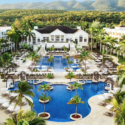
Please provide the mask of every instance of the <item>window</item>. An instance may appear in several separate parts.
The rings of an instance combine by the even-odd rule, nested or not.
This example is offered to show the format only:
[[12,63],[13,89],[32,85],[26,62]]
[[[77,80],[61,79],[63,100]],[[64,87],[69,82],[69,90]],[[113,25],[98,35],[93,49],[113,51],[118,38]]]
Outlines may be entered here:
[[40,38],[38,38],[38,42],[40,42]]
[[54,35],[51,35],[51,41],[54,41]]
[[36,42],[36,37],[33,37],[33,44],[37,43]]
[[83,37],[80,37],[79,40],[81,43],[83,41]]
[[87,42],[87,39],[85,37],[84,42]]
[[61,35],[61,41],[64,41],[64,35]]
[[56,36],[56,41],[59,41],[59,36]]

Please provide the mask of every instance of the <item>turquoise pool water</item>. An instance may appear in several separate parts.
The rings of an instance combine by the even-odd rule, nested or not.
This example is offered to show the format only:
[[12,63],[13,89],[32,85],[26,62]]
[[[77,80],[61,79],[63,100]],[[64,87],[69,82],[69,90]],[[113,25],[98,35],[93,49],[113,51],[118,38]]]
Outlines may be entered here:
[[[53,67],[54,71],[57,72],[64,72],[65,71],[65,67],[69,67],[68,66],[74,70],[79,69],[79,67],[74,68],[71,66],[79,66],[79,64],[75,64],[74,61],[74,60],[71,56],[70,60],[74,63],[70,65],[68,65],[67,60],[67,59],[61,57],[63,56],[54,56],[54,62],[51,62],[50,66]],[[48,57],[43,57],[41,61],[39,61],[40,68],[38,69],[42,69],[43,67],[41,66],[45,66],[49,67],[49,65],[48,60],[47,62]]]
[[[75,91],[69,91],[65,88],[68,86],[60,84],[59,84],[57,85],[53,85],[53,90],[49,92],[46,92],[49,97],[50,95],[52,99],[53,100],[46,104],[46,112],[49,112],[51,116],[49,120],[49,121],[64,122],[69,122],[73,120],[70,120],[70,114],[75,113],[75,105],[68,105],[67,102],[75,95]],[[83,90],[78,89],[78,95],[82,98],[80,99],[86,103],[84,104],[79,104],[78,107],[78,113],[82,114],[83,118],[87,116],[90,113],[91,109],[91,108],[88,103],[89,98],[96,95],[102,94],[102,92],[106,91],[104,90],[105,86],[105,83],[99,82],[101,83],[88,83],[84,85],[83,86]],[[39,85],[45,84],[43,83],[50,84],[47,82],[43,82],[38,85],[33,85],[31,82],[30,85],[33,86],[33,90],[32,90],[35,94],[35,96],[31,99],[33,99],[34,105],[33,109],[37,114],[41,112],[43,112],[44,109],[43,104],[40,103],[38,97],[39,99],[39,95],[40,97],[43,91],[38,91]],[[18,89],[15,85],[15,88],[13,89]]]

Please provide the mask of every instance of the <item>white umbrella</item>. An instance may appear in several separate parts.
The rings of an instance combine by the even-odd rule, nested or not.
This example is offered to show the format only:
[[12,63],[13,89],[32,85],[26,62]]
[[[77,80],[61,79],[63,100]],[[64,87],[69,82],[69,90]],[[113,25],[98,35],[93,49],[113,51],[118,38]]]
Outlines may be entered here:
[[105,107],[109,110],[114,106],[112,105],[110,105],[110,104]]

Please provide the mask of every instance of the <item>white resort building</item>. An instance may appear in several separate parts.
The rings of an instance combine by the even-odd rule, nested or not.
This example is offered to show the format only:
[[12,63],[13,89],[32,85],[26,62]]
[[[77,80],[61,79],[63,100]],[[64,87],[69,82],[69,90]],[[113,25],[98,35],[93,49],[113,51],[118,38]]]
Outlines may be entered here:
[[[28,44],[33,46],[34,50],[35,50],[40,46],[42,46],[42,49],[43,51],[47,49],[45,48],[49,48],[53,46],[53,44],[55,48],[61,48],[65,46],[67,48],[71,51],[72,50],[76,51],[75,50],[75,43],[74,45],[73,41],[76,41],[76,44],[77,42],[79,48],[85,47],[89,45],[88,44],[89,34],[81,29],[81,27],[77,27],[77,29],[74,29],[67,26],[48,26],[44,28],[38,28],[38,26],[35,26],[33,31],[32,31],[35,35],[33,36],[35,37],[30,39],[28,38],[20,43],[21,44],[27,43]],[[12,28],[10,27],[0,27],[0,38],[6,38],[6,37],[5,33]],[[12,46],[14,47],[14,45],[13,45],[9,47],[7,48],[9,49],[2,49],[2,52],[5,52],[6,50],[10,50]]]
[[122,36],[125,35],[125,26],[119,25],[121,26],[117,26],[113,29],[109,28],[104,28],[106,33],[110,34],[109,35],[109,36],[117,38],[118,40],[119,41]]

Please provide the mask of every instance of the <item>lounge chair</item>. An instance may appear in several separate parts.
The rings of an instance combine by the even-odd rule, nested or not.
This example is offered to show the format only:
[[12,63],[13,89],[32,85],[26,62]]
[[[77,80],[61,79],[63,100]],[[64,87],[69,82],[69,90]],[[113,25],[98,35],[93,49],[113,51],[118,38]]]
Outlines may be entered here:
[[106,112],[104,113],[103,114],[103,115],[112,117],[113,115],[114,114],[110,112]]
[[106,106],[107,105],[106,102],[101,102],[97,104],[101,106]]

